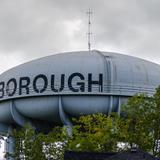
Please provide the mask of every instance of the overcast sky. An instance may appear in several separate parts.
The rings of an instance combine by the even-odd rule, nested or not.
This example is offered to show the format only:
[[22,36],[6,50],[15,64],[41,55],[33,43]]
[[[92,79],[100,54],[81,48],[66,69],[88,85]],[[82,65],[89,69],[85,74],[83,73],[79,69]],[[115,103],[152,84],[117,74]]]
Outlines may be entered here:
[[95,49],[103,51],[112,51],[139,57],[155,62],[160,64],[160,0],[0,0],[0,73],[12,67],[30,60],[44,56],[67,51],[87,50],[87,39],[86,35],[87,29],[87,17],[86,12],[90,7],[93,11],[92,18],[92,36],[91,40],[92,44],[92,49]]
[[81,50],[87,50],[87,38],[86,34],[87,30],[87,17],[86,12],[90,7],[93,11],[92,18],[92,35],[91,39],[92,45],[92,49],[98,49],[96,50],[118,52],[135,56],[159,63],[160,65],[160,57],[159,53],[160,49],[160,0],[0,0],[0,57],[1,61],[0,66],[0,73],[14,66],[36,58],[61,52]]

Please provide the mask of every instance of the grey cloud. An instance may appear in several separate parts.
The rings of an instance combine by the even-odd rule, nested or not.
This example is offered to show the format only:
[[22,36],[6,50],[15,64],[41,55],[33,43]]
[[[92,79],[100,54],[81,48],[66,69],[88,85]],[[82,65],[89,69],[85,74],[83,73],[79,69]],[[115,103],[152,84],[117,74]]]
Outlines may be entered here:
[[[24,58],[28,60],[56,52],[78,50],[86,50],[87,46],[85,33],[87,32],[87,17],[85,13],[89,7],[93,9],[92,22],[92,30],[93,34],[92,38],[93,48],[97,48],[99,45],[106,49],[111,46],[113,51],[123,51],[126,53],[149,59],[160,63],[160,60],[158,60],[160,47],[159,43],[160,35],[159,26],[160,28],[160,1],[158,0],[117,0],[63,0],[16,0],[12,1],[8,0],[0,0],[0,48],[1,54],[5,53],[10,54],[17,52],[21,53]],[[72,25],[75,26],[79,19],[78,29],[68,28]],[[68,32],[73,32],[72,34]]]

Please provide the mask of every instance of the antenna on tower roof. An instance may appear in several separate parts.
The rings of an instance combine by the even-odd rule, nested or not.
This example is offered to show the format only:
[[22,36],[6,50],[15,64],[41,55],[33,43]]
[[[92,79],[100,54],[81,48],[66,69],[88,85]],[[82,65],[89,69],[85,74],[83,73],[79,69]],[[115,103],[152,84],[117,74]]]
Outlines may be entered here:
[[91,30],[91,16],[92,12],[90,8],[86,13],[87,13],[88,17],[88,31],[87,35],[88,41],[88,49],[90,52],[91,48],[91,33],[92,35]]

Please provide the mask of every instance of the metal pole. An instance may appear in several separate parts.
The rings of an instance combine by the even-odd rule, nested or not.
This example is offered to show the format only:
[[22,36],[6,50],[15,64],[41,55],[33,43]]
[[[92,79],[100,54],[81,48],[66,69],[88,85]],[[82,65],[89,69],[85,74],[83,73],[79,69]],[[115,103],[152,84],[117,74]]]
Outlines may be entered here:
[[89,52],[91,49],[91,37],[90,37],[92,33],[91,32],[91,16],[92,12],[90,8],[87,13],[88,15],[88,34],[87,32],[88,38],[88,48]]

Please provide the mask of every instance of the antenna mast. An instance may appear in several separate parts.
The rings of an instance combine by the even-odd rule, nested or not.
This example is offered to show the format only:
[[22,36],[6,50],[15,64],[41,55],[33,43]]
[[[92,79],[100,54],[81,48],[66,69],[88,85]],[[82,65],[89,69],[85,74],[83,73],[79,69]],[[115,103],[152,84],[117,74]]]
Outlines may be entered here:
[[88,17],[88,31],[87,35],[88,41],[88,49],[90,52],[91,48],[91,33],[92,35],[91,30],[91,16],[92,12],[90,8],[87,13]]

